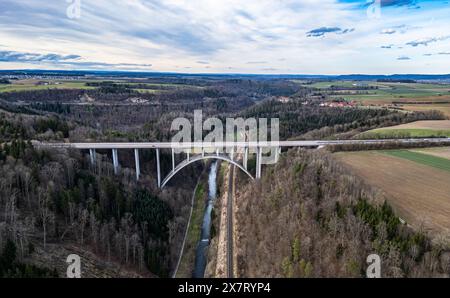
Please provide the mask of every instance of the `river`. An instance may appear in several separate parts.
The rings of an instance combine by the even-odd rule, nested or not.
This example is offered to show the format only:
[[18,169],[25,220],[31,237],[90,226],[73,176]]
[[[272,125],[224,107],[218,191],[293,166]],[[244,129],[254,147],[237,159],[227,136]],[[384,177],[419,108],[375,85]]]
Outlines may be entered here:
[[195,266],[193,276],[195,278],[203,278],[205,271],[207,263],[207,253],[210,241],[211,219],[211,214],[216,199],[217,193],[217,177],[218,165],[217,160],[211,164],[209,173],[208,184],[208,198],[204,214],[201,233],[201,239],[197,245],[195,261]]

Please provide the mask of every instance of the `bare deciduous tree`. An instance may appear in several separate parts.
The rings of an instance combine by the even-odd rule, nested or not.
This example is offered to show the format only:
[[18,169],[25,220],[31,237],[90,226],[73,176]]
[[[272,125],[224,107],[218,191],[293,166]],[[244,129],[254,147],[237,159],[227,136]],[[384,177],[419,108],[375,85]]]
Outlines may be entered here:
[[49,224],[53,222],[54,218],[54,215],[49,208],[49,197],[48,188],[46,192],[42,188],[38,188],[38,211],[43,230],[43,241],[44,249],[46,248],[47,240],[47,229]]

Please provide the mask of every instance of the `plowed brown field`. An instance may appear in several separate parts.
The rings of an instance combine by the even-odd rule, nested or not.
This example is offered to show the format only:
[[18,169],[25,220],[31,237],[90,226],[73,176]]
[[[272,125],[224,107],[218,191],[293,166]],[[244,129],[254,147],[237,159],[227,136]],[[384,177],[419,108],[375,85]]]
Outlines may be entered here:
[[350,152],[346,153],[337,153],[336,157],[340,160],[358,176],[362,178],[369,184],[382,190],[386,195],[388,201],[402,218],[406,220],[410,225],[417,229],[421,227],[435,235],[439,234],[449,236],[450,234],[450,173],[445,171],[404,159],[386,155],[379,152]]

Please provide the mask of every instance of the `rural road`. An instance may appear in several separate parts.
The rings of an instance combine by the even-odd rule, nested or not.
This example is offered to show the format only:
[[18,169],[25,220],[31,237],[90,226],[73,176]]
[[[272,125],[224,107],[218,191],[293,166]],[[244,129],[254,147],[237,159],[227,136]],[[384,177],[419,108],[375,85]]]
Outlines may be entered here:
[[230,168],[228,180],[228,187],[227,210],[227,278],[233,278],[233,191],[234,189],[233,180],[235,166],[230,164]]

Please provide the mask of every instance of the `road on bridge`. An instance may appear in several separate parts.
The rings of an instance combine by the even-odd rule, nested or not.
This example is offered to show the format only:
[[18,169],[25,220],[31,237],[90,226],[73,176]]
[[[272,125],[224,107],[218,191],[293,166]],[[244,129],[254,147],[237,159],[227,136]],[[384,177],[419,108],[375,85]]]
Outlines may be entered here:
[[315,147],[331,145],[362,144],[377,144],[397,142],[398,143],[450,143],[450,138],[423,138],[419,139],[386,139],[364,140],[322,140],[300,141],[290,141],[246,142],[188,142],[184,143],[172,142],[148,142],[126,143],[117,142],[113,143],[102,143],[98,142],[88,143],[44,143],[36,141],[32,142],[35,147],[65,148],[84,149],[191,149],[195,148],[199,149],[203,148],[207,149],[214,148],[232,148],[236,147],[241,148],[246,148],[289,147]]

